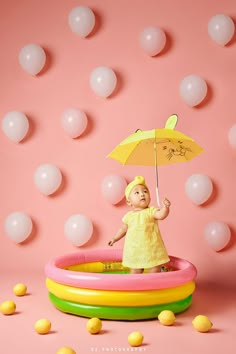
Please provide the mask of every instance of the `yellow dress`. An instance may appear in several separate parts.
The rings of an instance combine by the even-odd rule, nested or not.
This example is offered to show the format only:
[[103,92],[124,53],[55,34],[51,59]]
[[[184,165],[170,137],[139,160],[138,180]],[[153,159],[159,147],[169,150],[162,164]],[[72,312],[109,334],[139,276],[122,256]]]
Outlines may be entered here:
[[149,268],[169,262],[169,258],[160,233],[157,220],[154,219],[154,215],[158,209],[154,207],[150,207],[143,210],[137,211],[130,211],[123,217],[122,221],[129,226],[125,238],[123,253],[123,265],[130,268]]

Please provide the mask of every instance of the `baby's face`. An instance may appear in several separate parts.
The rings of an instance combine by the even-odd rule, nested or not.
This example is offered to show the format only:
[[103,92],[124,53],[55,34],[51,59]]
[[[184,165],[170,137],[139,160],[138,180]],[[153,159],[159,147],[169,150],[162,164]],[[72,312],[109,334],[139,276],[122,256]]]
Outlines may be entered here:
[[147,187],[143,185],[136,185],[131,191],[128,200],[128,204],[131,206],[136,209],[144,209],[148,207],[150,203],[151,200],[149,191]]

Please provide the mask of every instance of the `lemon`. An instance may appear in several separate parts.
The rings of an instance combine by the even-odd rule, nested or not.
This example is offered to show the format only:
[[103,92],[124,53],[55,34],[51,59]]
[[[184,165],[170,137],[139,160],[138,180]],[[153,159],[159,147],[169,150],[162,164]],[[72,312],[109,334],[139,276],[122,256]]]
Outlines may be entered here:
[[163,310],[163,312],[162,310],[158,316],[158,320],[159,320],[161,324],[168,326],[173,325],[175,321],[175,315],[172,311],[168,310]]
[[213,324],[212,323],[207,316],[203,315],[198,315],[193,319],[192,323],[195,329],[200,332],[207,332],[211,329]]
[[62,347],[55,353],[58,354],[76,354],[76,352],[72,349],[68,347]]
[[1,303],[0,308],[0,312],[1,310],[2,314],[6,315],[10,315],[14,313],[16,309],[16,305],[13,301],[9,300],[8,300]]
[[45,334],[49,333],[49,332],[51,328],[51,322],[47,319],[38,319],[40,320],[36,321],[34,327],[37,333],[40,334]]
[[14,294],[17,296],[24,296],[26,293],[27,289],[26,285],[22,283],[19,283],[15,285],[13,289]]
[[143,337],[144,338],[141,332],[137,331],[133,331],[135,332],[130,333],[128,337],[128,343],[131,344],[129,345],[133,347],[137,347],[141,345],[142,345],[143,341]]
[[89,333],[94,334],[95,334],[99,333],[102,328],[102,321],[98,318],[94,317],[94,318],[89,319],[86,324],[86,329],[87,329]]

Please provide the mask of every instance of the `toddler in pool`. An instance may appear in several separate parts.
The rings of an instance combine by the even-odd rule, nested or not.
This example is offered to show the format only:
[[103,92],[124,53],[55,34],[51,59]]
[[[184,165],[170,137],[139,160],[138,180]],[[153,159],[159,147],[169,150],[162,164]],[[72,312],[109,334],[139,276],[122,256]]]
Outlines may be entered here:
[[125,240],[123,252],[123,258],[122,263],[124,267],[129,267],[132,274],[137,274],[141,273],[146,269],[151,273],[160,271],[161,266],[169,261],[168,255],[158,227],[158,220],[163,220],[169,215],[170,201],[166,197],[163,201],[163,205],[160,209],[149,206],[151,199],[148,187],[143,176],[136,176],[134,180],[127,185],[125,192],[127,203],[132,209],[122,218],[123,224],[114,237],[109,241],[108,245],[111,246],[125,236]]

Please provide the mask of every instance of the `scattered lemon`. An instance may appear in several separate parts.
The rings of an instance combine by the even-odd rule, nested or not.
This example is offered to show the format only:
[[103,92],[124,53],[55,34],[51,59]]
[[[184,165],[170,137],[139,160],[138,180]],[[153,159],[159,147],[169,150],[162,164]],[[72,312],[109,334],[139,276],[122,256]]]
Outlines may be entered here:
[[51,322],[47,319],[41,319],[37,321],[36,322],[34,326],[35,329],[38,334],[45,334],[49,333],[49,332],[51,328]]
[[14,294],[17,296],[24,296],[26,293],[27,289],[26,285],[22,283],[19,283],[15,285],[13,289]]
[[172,311],[168,310],[163,310],[163,312],[162,310],[158,316],[158,320],[159,320],[161,324],[168,326],[173,325],[175,321],[175,315]]
[[68,347],[63,347],[59,349],[58,350],[56,353],[57,354],[76,354],[76,352],[72,349]]
[[144,338],[141,332],[137,331],[133,331],[135,332],[130,333],[128,337],[128,343],[131,344],[129,345],[133,347],[137,347],[141,345],[142,345],[143,341],[143,337]]
[[193,319],[192,323],[195,329],[200,332],[207,332],[211,329],[213,325],[212,323],[207,316],[203,315],[198,315]]
[[94,334],[95,334],[99,333],[102,328],[102,321],[98,318],[94,317],[94,318],[89,319],[86,324],[86,327],[89,333]]
[[16,309],[16,304],[12,301],[8,300],[1,303],[0,308],[0,312],[1,310],[2,314],[6,315],[10,315],[14,313]]

